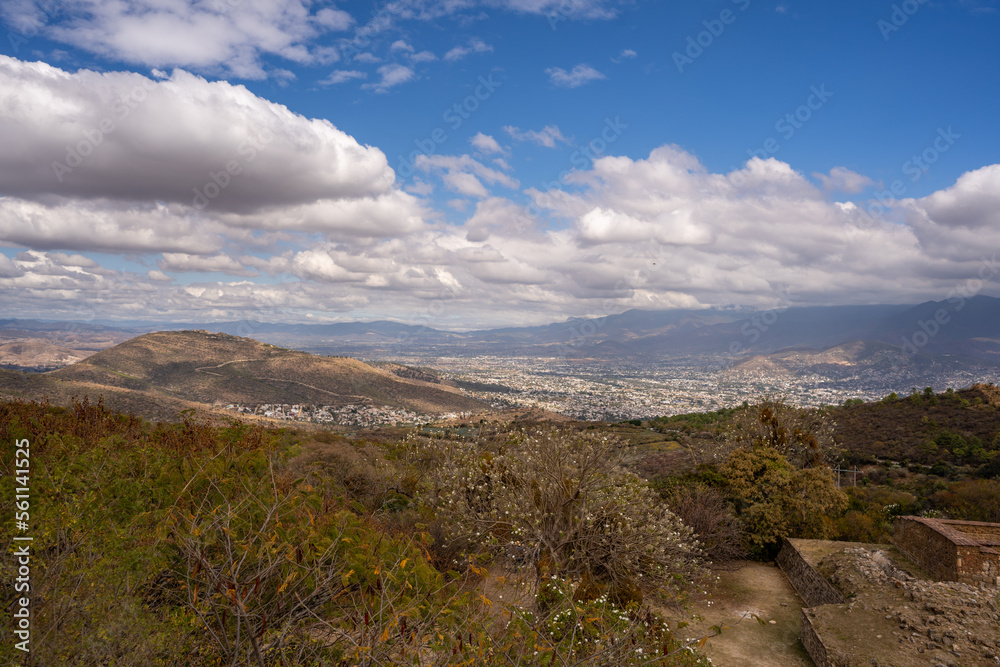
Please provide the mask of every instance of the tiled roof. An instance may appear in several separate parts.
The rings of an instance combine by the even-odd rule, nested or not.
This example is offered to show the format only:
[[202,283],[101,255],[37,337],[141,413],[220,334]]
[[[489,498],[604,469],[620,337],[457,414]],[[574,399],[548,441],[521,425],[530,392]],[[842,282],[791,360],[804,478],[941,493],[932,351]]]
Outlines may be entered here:
[[995,528],[1000,537],[1000,524],[981,522],[939,519],[913,516],[906,516],[899,519],[910,520],[924,524],[939,533],[953,543],[960,546],[970,546],[979,547],[989,553],[997,553],[988,547],[996,544],[996,540],[988,538],[984,539],[978,539],[962,531],[962,526],[992,529]]

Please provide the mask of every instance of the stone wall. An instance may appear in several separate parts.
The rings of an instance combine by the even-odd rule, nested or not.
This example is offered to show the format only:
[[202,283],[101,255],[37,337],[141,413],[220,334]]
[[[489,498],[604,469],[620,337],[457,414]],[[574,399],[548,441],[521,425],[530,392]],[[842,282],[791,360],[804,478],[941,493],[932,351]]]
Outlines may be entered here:
[[978,546],[958,546],[957,561],[958,580],[975,585],[982,584],[1000,586],[1000,525],[979,522],[959,521],[949,521],[947,526],[978,542]]
[[[790,539],[784,543],[777,562],[808,607],[802,609],[801,643],[817,667],[851,667],[859,665],[1000,665],[1000,596],[981,587],[953,581],[934,581],[923,578],[926,572],[909,572],[897,549],[881,545]],[[914,552],[908,558],[921,563],[931,562],[927,555],[950,553],[943,541],[951,546],[951,563],[971,568],[996,548],[979,546],[970,536],[964,536],[943,521],[913,517],[917,520],[901,524],[899,533]]]
[[929,576],[937,580],[958,581],[957,560],[957,548],[954,542],[944,535],[922,522],[909,517],[897,517],[894,523],[893,542],[904,554],[927,572]]
[[811,557],[809,545],[798,543],[798,550],[849,599],[842,605],[824,605],[807,609],[803,612],[802,642],[817,665],[828,665],[832,667],[870,665],[926,666],[937,665],[999,665],[1000,633],[1000,599],[994,592],[959,582],[942,582],[916,578],[900,567],[887,551],[863,547],[847,547],[842,552],[826,555],[817,563]]
[[829,651],[813,627],[811,610],[803,607],[802,612],[801,632],[800,639],[806,651],[816,666],[817,667],[833,667],[834,663],[830,659]]
[[1000,526],[986,523],[929,519],[918,517],[896,517],[893,541],[899,549],[928,572],[931,577],[945,581],[957,581],[974,585],[1000,586]]
[[777,563],[802,599],[806,607],[812,607],[827,604],[840,604],[846,600],[833,588],[831,584],[812,567],[794,545],[793,541],[786,539],[777,557]]
[[958,581],[974,585],[979,584],[985,584],[993,586],[1000,586],[1000,554],[996,549],[985,547],[977,547],[959,546],[957,557]]

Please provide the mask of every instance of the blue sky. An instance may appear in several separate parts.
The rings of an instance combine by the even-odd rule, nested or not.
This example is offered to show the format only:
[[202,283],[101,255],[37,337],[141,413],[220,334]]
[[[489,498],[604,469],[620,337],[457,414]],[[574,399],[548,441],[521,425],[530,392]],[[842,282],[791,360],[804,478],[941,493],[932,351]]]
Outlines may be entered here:
[[[989,263],[1000,239],[1000,132],[997,128],[1000,14],[996,0],[820,3],[719,0],[682,3],[599,0],[472,0],[327,3],[302,0],[141,0],[134,2],[20,0],[3,4],[0,76],[0,138],[9,148],[0,163],[0,308],[16,317],[183,320],[257,319],[336,320],[387,318],[455,329],[541,322],[646,307],[773,306],[779,292],[802,304],[908,302],[945,299]],[[999,294],[987,280],[976,293]]]
[[[892,3],[775,3],[741,2],[637,3],[622,8],[614,20],[563,20],[499,11],[465,25],[455,17],[429,25],[410,25],[373,42],[371,49],[390,62],[409,64],[405,57],[384,55],[385,43],[402,39],[419,51],[442,54],[466,40],[479,39],[493,49],[452,63],[437,61],[414,67],[416,78],[379,97],[359,89],[367,80],[317,88],[317,72],[295,70],[300,80],[283,90],[268,82],[246,82],[251,89],[308,116],[326,117],[361,141],[383,148],[394,167],[437,127],[448,129],[449,139],[437,149],[445,153],[482,131],[510,144],[501,128],[511,125],[527,129],[555,125],[581,145],[599,131],[606,116],[620,116],[630,127],[610,152],[643,158],[655,146],[673,142],[694,153],[710,170],[738,167],[771,136],[780,140],[779,156],[808,174],[842,164],[878,179],[898,177],[903,163],[932,139],[938,127],[951,125],[977,139],[960,144],[912,189],[918,196],[946,186],[971,167],[992,163],[1000,151],[1000,133],[986,109],[997,108],[1000,90],[988,76],[1000,62],[1000,15],[957,3],[923,6],[885,40],[878,21],[892,22]],[[556,150],[522,150],[512,159],[522,182],[543,182],[566,169],[573,146],[561,146]],[[478,76],[492,74],[502,86],[453,132],[441,116],[476,88]],[[807,101],[812,86],[825,86],[834,96],[789,140],[774,128],[777,121]],[[686,55],[688,37],[696,37],[727,8],[735,18],[694,61],[679,71],[672,54]],[[558,67],[568,71],[582,62],[606,77],[572,89],[555,85],[545,70]],[[350,66],[375,78],[378,64]]]

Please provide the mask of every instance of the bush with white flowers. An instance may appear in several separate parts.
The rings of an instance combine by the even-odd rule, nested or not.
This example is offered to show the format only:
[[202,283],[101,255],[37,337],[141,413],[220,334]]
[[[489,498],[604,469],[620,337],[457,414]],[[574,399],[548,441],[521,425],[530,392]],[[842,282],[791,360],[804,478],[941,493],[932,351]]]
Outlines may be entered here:
[[686,587],[694,576],[698,560],[698,546],[691,532],[641,479],[622,468],[623,444],[605,434],[539,428],[510,432],[504,442],[435,442],[437,463],[426,479],[422,501],[436,516],[444,549],[452,541],[468,553],[487,553],[513,564],[534,566],[539,579],[556,575],[581,582],[582,596],[598,596],[605,590],[621,602],[637,601],[649,593],[671,596]]

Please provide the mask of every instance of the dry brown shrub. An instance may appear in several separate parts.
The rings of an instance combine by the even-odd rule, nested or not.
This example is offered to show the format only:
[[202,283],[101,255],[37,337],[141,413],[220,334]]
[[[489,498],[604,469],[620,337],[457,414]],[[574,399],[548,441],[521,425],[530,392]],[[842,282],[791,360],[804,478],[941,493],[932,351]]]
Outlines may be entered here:
[[665,478],[679,474],[690,468],[693,462],[691,454],[685,450],[676,449],[664,452],[659,452],[645,456],[635,466],[636,472],[647,479]]
[[733,509],[720,491],[701,483],[695,483],[690,485],[676,486],[664,494],[665,501],[672,511],[682,519],[683,523],[694,531],[701,547],[709,560],[718,565],[745,558],[747,554],[742,545],[742,529]]
[[980,480],[966,480],[955,483],[946,490],[937,493],[934,497],[935,504],[954,519],[1000,523],[1000,480],[978,479]]
[[823,411],[797,408],[785,403],[782,399],[767,397],[736,412],[725,433],[726,444],[733,449],[745,448],[750,449],[760,446],[770,447],[783,455],[796,469],[823,465],[825,459],[835,451],[834,434],[836,425]]
[[350,498],[364,502],[378,494],[384,488],[379,475],[367,456],[344,437],[316,434],[311,440],[300,443],[303,452],[288,462],[287,470],[293,477],[307,477],[314,476],[331,480],[346,491]]

